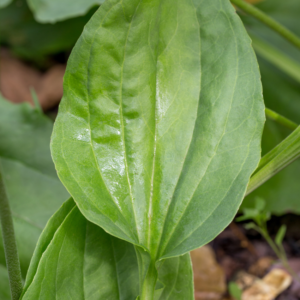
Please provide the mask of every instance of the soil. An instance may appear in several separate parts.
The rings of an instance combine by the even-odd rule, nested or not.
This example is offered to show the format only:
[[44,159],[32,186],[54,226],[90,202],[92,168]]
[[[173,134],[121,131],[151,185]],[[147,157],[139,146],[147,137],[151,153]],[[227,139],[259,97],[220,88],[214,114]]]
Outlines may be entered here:
[[[273,267],[282,267],[280,262],[271,248],[261,235],[254,230],[245,230],[243,223],[232,223],[214,240],[210,244],[214,251],[218,262],[225,272],[227,282],[236,281],[241,272],[246,272],[261,278],[269,272]],[[278,230],[282,224],[287,224],[287,232],[283,243],[290,265],[297,274],[300,275],[300,216],[292,214],[287,214],[280,217],[274,216],[268,223],[268,228],[270,235],[274,238]],[[276,300],[293,300],[300,299],[300,284],[295,278],[291,286],[277,297]]]

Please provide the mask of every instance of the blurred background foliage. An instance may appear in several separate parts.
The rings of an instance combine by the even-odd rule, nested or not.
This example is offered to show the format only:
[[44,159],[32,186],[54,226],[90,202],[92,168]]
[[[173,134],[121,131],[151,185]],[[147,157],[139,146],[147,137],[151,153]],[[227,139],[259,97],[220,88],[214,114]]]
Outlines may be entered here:
[[[300,81],[296,76],[292,77],[270,62],[257,51],[257,55],[260,68],[263,86],[264,99],[267,107],[283,115],[296,123],[300,124]],[[283,214],[289,212],[300,213],[300,186],[299,181],[300,165],[300,161],[298,160],[280,172],[246,198],[243,203],[243,207],[254,207],[254,198],[258,196],[265,199],[267,204],[267,209],[274,214]],[[275,49],[280,51],[294,61],[295,72],[298,71],[298,65],[300,62],[300,51],[280,36],[263,24],[252,17],[239,13],[250,35],[263,41]],[[300,6],[298,0],[265,0],[255,4],[258,8],[288,28],[300,37]],[[266,154],[270,150],[284,139],[291,131],[278,124],[268,119],[266,123],[262,141],[262,155]]]
[[[58,53],[71,50],[79,37],[84,27],[97,8],[97,6],[88,6],[82,5],[80,13],[75,13],[81,17],[68,18],[67,20],[54,23],[41,23],[34,18],[39,19],[33,15],[33,10],[29,8],[28,3],[24,0],[16,0],[0,10],[0,44],[9,47],[13,53],[24,59],[41,64],[47,59],[47,56],[54,55]],[[61,7],[65,2],[79,2],[85,4],[92,1],[81,0],[83,1],[53,1],[49,0],[48,3],[58,3],[57,11],[61,11]],[[30,2],[32,7],[40,7],[46,1],[36,1],[32,0]],[[68,7],[73,7],[69,3]],[[57,22],[58,20],[51,19]]]
[[[13,212],[23,276],[25,275],[37,240],[48,219],[68,197],[68,194],[57,178],[51,158],[49,148],[50,137],[58,103],[62,95],[62,91],[55,95],[57,100],[55,105],[43,105],[47,98],[43,98],[42,107],[46,113],[52,120],[43,114],[38,109],[27,104],[12,104],[0,96],[0,162],[4,171],[7,188]],[[56,65],[62,66],[62,72],[72,49],[86,24],[103,0],[0,0],[0,43],[1,49],[9,52],[24,70],[21,80],[33,73],[44,80],[51,68]],[[268,48],[264,53],[254,43],[261,72],[265,103],[267,107],[300,124],[300,62],[300,51],[286,41],[263,24],[242,12],[238,12],[251,37],[282,53],[292,61],[291,71],[287,74],[280,65],[281,57],[277,57],[278,65],[268,57]],[[299,181],[300,161],[298,160],[246,197],[241,208],[250,208],[255,206],[254,199],[258,196],[266,201],[266,208],[271,214],[281,215],[289,212],[300,214],[300,186]],[[300,9],[299,0],[249,0],[270,16],[300,36]],[[267,120],[262,141],[262,154],[263,156],[292,132],[271,120]],[[12,102],[32,101],[23,96],[9,97],[9,88],[13,92],[21,89],[17,82],[15,73],[0,68],[0,92]],[[0,242],[0,300],[10,300],[2,242]],[[62,79],[46,81],[49,89],[61,91]],[[27,82],[27,89],[32,86],[37,89],[39,98],[44,93],[38,89],[41,81],[36,80]],[[4,66],[5,57],[1,55],[0,66]],[[9,85],[1,86],[1,82],[14,82]],[[5,81],[7,76],[11,76],[12,80]],[[35,152],[37,144],[39,151]]]

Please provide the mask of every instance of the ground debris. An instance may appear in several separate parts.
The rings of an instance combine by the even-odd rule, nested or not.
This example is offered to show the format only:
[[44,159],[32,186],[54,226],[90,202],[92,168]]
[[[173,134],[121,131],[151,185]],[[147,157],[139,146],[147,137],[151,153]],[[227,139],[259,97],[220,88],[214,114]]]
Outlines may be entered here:
[[261,280],[257,278],[250,287],[246,288],[243,292],[242,296],[242,300],[272,300],[276,298],[276,297],[290,286],[292,282],[292,276],[284,270],[280,269],[273,269]]
[[194,277],[195,289],[195,300],[217,300],[222,299],[223,294],[226,292],[226,283],[225,274],[223,270],[216,260],[214,252],[211,247],[207,245],[191,252],[191,256],[193,264]]
[[30,89],[33,88],[36,93],[41,106],[44,111],[46,111],[56,106],[62,98],[63,92],[63,78],[65,71],[65,65],[61,64],[57,64],[51,67],[47,72],[43,73],[14,57],[5,49],[1,49],[0,54],[0,90],[2,95],[7,99],[14,103],[27,102],[33,104],[32,96]]

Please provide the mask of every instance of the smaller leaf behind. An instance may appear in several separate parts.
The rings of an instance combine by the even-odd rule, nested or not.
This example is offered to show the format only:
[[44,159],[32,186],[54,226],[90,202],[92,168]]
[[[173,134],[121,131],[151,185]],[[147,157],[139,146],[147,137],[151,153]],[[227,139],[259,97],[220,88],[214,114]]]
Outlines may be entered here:
[[286,233],[286,229],[287,229],[286,225],[282,225],[276,235],[275,240],[275,241],[278,246],[282,245],[283,240]]
[[[14,104],[7,101],[0,96],[0,162],[3,175],[3,179],[7,195],[10,203],[13,216],[15,231],[21,266],[23,276],[25,277],[28,267],[38,239],[42,231],[48,220],[69,196],[67,192],[57,177],[50,153],[49,145],[53,124],[51,120],[44,115],[38,112],[27,103],[19,104]],[[4,252],[0,229],[0,264],[5,265]]]
[[102,4],[105,0],[79,0],[75,1],[71,0],[27,0],[30,7],[34,14],[37,21],[43,23],[55,23],[55,22],[79,16],[85,15],[92,6]]
[[6,6],[12,2],[12,0],[0,0],[0,8],[2,8]]
[[[69,199],[53,216],[49,221],[40,238],[31,262],[21,300],[28,300],[77,299],[98,300],[104,299],[119,300],[136,299],[139,293],[139,274],[137,258],[133,245],[109,235],[100,228],[86,220],[82,215],[72,199]],[[159,284],[160,288],[157,292],[157,300],[175,299],[193,299],[193,281],[191,264],[189,254],[180,257],[166,260],[159,267]]]

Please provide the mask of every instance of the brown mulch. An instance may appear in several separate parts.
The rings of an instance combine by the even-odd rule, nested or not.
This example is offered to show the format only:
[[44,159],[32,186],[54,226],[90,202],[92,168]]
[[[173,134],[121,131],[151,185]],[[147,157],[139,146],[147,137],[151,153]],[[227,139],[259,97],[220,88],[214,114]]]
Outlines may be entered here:
[[55,64],[43,73],[37,68],[20,60],[12,55],[8,50],[3,48],[4,49],[0,49],[0,90],[2,95],[7,99],[15,103],[28,102],[32,104],[33,102],[30,89],[33,88],[36,93],[42,108],[45,111],[57,106],[62,97],[63,91],[63,78],[66,68],[65,64]]
[[[241,272],[246,272],[251,275],[261,278],[266,275],[269,271],[276,267],[283,268],[272,250],[265,240],[258,233],[253,230],[245,230],[242,223],[233,223],[227,228],[213,241],[210,244],[215,253],[217,261],[224,271],[226,278],[226,282],[235,281]],[[299,229],[300,223],[300,216],[288,214],[281,217],[274,217],[269,221],[268,226],[270,234],[274,237],[281,224],[286,224],[288,229],[285,239],[283,243],[290,265],[297,274],[300,275],[300,233]],[[278,296],[275,300],[293,300],[300,299],[300,284],[295,278],[290,287]]]

